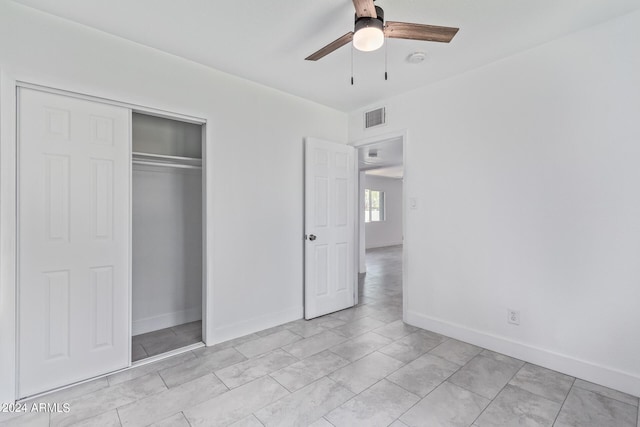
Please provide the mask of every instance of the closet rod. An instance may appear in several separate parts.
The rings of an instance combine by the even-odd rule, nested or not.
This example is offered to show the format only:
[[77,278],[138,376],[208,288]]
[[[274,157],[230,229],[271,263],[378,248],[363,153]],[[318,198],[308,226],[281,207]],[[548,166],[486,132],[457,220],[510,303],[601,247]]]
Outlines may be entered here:
[[153,166],[170,167],[174,168],[191,169],[201,169],[201,166],[179,164],[163,162],[156,162],[137,160],[133,160],[132,162],[133,164]]

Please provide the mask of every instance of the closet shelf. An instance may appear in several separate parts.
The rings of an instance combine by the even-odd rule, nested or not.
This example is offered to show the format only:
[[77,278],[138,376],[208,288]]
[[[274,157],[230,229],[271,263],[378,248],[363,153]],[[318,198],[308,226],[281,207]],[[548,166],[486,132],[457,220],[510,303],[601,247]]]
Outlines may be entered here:
[[202,168],[202,159],[198,158],[156,154],[137,152],[133,152],[132,157],[133,163],[139,164],[150,165],[175,167],[194,168]]

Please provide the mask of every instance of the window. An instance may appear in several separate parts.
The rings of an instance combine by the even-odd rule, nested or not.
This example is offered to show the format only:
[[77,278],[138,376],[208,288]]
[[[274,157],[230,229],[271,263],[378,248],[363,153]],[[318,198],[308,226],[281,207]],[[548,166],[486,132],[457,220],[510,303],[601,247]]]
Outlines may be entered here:
[[381,191],[365,189],[365,222],[379,222],[385,220],[385,193]]

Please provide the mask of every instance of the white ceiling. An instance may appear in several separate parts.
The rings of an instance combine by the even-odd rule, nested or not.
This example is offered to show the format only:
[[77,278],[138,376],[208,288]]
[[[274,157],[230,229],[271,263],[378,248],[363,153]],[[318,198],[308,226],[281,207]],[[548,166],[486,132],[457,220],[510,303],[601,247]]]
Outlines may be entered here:
[[[344,111],[350,111],[386,98],[483,65],[564,35],[640,8],[640,0],[380,0],[375,3],[384,8],[386,19],[458,27],[462,28],[450,44],[397,40],[388,40],[388,59],[389,81],[384,81],[384,49],[371,53],[356,52],[354,56],[355,86],[350,85],[351,50],[349,44],[317,62],[304,61],[305,57],[353,28],[353,8],[351,0],[250,0],[234,1],[224,0],[14,0],[21,3],[190,60]],[[408,64],[406,57],[415,50],[427,53],[427,60],[419,65]]]
[[403,147],[402,138],[394,138],[358,148],[358,166],[360,171],[364,171],[368,174],[393,178],[403,178]]

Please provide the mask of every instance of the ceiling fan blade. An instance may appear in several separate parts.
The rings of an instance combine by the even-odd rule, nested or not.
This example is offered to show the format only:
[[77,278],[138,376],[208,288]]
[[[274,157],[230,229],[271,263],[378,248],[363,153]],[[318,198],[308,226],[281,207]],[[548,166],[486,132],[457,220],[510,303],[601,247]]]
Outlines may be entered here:
[[393,38],[440,42],[449,43],[458,32],[459,28],[435,26],[419,24],[401,22],[387,21],[384,32],[386,37]]
[[353,0],[353,3],[356,10],[356,14],[358,18],[365,17],[377,18],[377,14],[373,0]]
[[311,61],[316,61],[320,59],[338,49],[348,43],[352,41],[354,33],[353,32],[349,32],[327,45],[317,51],[304,59]]

